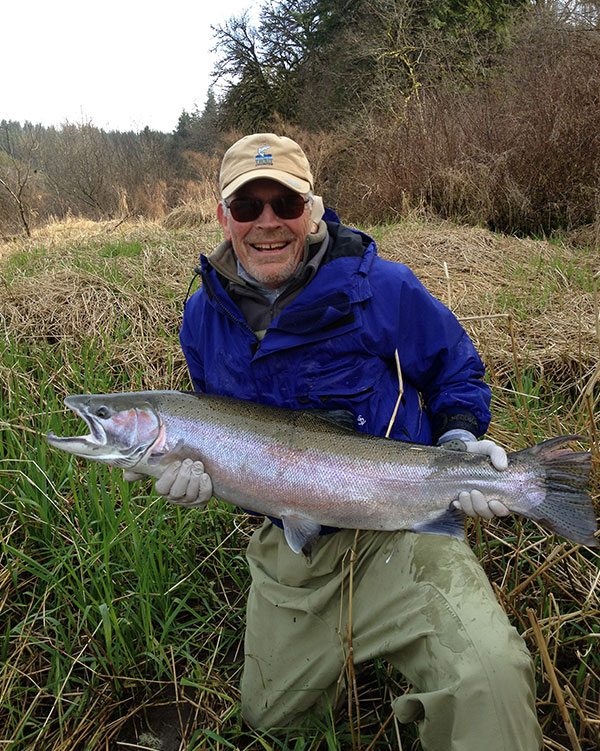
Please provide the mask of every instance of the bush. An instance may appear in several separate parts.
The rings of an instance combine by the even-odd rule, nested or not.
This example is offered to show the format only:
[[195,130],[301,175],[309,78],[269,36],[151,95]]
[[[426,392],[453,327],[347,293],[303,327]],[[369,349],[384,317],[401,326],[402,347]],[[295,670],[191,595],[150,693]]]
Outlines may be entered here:
[[438,214],[508,232],[527,233],[548,233],[558,228],[570,228],[593,222],[598,212],[600,163],[600,109],[597,102],[600,89],[600,39],[594,32],[565,28],[550,28],[533,23],[522,28],[521,33],[492,81],[471,91],[430,90],[399,105],[397,113],[389,115],[373,114],[339,136],[337,149],[322,172],[327,200],[354,221],[378,221],[403,215],[410,209],[423,208]]

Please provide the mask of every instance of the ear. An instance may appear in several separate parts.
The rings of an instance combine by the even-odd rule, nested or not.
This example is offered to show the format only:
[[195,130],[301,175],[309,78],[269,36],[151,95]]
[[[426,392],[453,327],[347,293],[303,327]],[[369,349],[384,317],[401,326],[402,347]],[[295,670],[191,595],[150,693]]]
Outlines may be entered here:
[[220,224],[223,230],[224,236],[227,241],[231,240],[231,233],[229,227],[229,217],[223,205],[222,201],[219,201],[217,207],[217,217]]

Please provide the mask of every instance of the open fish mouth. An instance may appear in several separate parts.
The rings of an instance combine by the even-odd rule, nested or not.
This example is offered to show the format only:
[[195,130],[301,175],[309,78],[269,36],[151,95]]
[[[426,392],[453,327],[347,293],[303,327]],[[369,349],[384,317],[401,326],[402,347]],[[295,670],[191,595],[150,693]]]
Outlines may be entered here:
[[104,449],[107,445],[108,441],[106,432],[103,427],[100,420],[93,415],[77,406],[69,396],[65,400],[65,405],[68,407],[85,422],[89,430],[89,434],[70,437],[64,437],[58,436],[52,432],[48,433],[47,438],[48,442],[53,446],[69,452],[83,456],[91,456],[99,449]]

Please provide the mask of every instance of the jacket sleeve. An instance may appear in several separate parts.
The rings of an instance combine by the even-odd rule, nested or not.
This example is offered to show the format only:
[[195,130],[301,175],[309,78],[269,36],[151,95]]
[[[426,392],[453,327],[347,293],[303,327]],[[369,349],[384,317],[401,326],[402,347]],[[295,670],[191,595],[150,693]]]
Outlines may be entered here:
[[197,341],[200,329],[198,298],[196,296],[202,294],[202,289],[193,295],[188,301],[184,310],[182,325],[179,334],[180,344],[186,361],[193,386],[195,392],[202,393],[206,391],[204,368]]
[[454,428],[464,428],[478,436],[485,434],[490,422],[490,389],[483,379],[485,371],[484,365],[471,340],[452,312],[438,300],[431,295],[408,267],[401,266],[400,295],[396,286],[395,298],[398,302],[396,322],[397,330],[392,335],[398,349],[403,375],[411,381],[421,394],[431,423],[434,444],[445,431]]

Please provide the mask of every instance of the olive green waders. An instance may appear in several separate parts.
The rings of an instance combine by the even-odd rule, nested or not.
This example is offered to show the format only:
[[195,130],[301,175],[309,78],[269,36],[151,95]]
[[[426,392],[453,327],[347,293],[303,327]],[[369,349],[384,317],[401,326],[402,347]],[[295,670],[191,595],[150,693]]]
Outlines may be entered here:
[[[412,683],[413,692],[394,699],[392,709],[401,723],[419,721],[421,744],[428,751],[539,751],[542,735],[536,718],[533,668],[526,646],[503,612],[478,561],[466,543],[446,536],[395,532],[360,531],[353,568],[352,627],[354,665],[382,656]],[[246,551],[253,579],[248,599],[244,673],[242,679],[242,715],[251,726],[262,729],[289,728],[301,725],[306,718],[335,702],[336,692],[346,664],[350,554],[356,532],[347,529],[318,539],[310,561],[290,551],[281,530],[268,521],[255,533]]]

